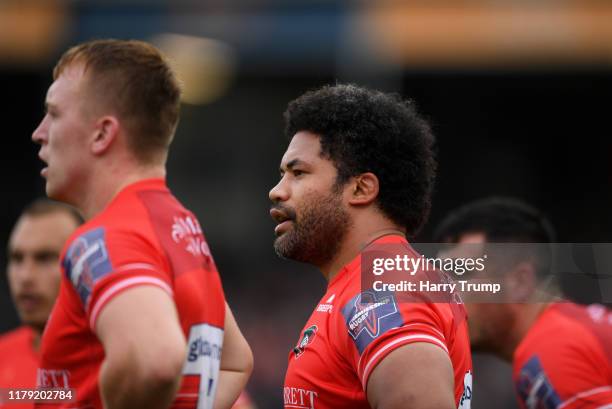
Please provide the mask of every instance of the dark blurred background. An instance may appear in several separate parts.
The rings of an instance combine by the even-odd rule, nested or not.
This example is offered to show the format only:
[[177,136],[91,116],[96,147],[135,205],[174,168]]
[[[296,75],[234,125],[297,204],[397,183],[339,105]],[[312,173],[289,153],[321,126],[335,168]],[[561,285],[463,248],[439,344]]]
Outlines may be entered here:
[[[546,211],[557,228],[560,242],[612,242],[612,155],[610,102],[612,95],[612,5],[609,1],[570,0],[545,2],[476,0],[397,1],[209,0],[126,0],[118,1],[0,0],[0,84],[4,97],[0,100],[5,144],[0,152],[3,181],[0,221],[0,265],[6,266],[5,249],[10,228],[24,205],[45,193],[36,148],[29,137],[42,116],[44,97],[56,58],[70,45],[93,38],[136,38],[155,42],[174,60],[186,90],[181,122],[169,161],[169,184],[177,196],[199,216],[222,276],[227,297],[255,354],[256,367],[248,388],[261,409],[282,408],[282,385],[288,352],[297,341],[300,330],[325,289],[324,279],[315,269],[277,259],[272,249],[273,224],[268,215],[268,191],[278,180],[278,165],[288,141],[283,137],[282,113],[289,101],[307,90],[334,82],[352,82],[398,93],[413,100],[433,124],[438,140],[440,168],[430,221],[416,240],[428,241],[435,226],[449,210],[470,200],[493,194],[517,196]],[[476,357],[474,408],[515,408],[509,367],[490,357]],[[0,273],[0,332],[19,325],[8,294],[5,275]],[[581,302],[599,301],[597,288],[589,287],[584,291],[569,294]]]

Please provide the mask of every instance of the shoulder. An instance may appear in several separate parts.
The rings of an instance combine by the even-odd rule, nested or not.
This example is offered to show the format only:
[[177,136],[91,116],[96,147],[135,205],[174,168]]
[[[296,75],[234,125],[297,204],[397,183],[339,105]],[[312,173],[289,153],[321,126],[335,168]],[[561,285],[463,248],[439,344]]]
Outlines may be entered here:
[[584,306],[572,303],[557,303],[549,306],[539,319],[534,323],[517,349],[518,358],[535,353],[539,353],[543,355],[556,354],[562,349],[571,350],[592,349],[592,342],[597,342],[599,337],[605,337],[612,341],[612,315],[604,306]]
[[[515,352],[513,363],[516,386],[519,395],[524,401],[535,389],[559,402],[563,399],[592,388],[607,384],[610,368],[601,363],[612,361],[610,348],[612,336],[610,325],[598,327],[594,324],[588,307],[570,303],[560,303],[549,306],[527,333]],[[608,337],[603,343],[600,337]]]
[[4,333],[0,335],[0,355],[4,355],[6,351],[14,354],[16,349],[21,349],[25,346],[27,346],[32,336],[32,330],[26,326],[22,326]]
[[355,343],[360,353],[373,341],[380,335],[394,328],[400,327],[403,323],[402,316],[395,296],[391,293],[379,293],[372,291],[356,291],[348,294],[342,302],[339,317],[345,325],[346,330]]

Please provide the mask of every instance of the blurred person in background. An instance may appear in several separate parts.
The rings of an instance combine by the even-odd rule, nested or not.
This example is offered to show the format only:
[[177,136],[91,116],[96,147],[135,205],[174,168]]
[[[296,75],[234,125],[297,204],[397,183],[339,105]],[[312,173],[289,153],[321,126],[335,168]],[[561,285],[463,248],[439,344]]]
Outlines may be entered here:
[[[484,250],[486,243],[505,243],[506,247],[498,246],[501,252],[513,254],[509,258],[499,253],[494,259],[489,253],[484,275],[497,278],[509,295],[498,303],[485,303],[467,302],[468,323],[473,351],[491,353],[513,364],[514,385],[520,405],[528,409],[569,409],[612,408],[612,312],[601,305],[584,306],[560,299],[559,285],[550,268],[550,253],[546,254],[537,246],[521,246],[525,251],[516,252],[511,243],[554,243],[555,235],[552,225],[540,211],[516,199],[493,197],[469,203],[450,213],[438,228],[435,237],[436,241],[456,244],[445,254],[455,257],[464,257]],[[521,300],[513,301],[515,296]]]
[[54,80],[46,95],[46,114],[31,138],[40,145],[39,157],[47,164],[41,172],[45,180],[48,197],[74,205],[87,219],[66,245],[61,259],[62,277],[60,292],[41,341],[41,366],[38,371],[38,387],[74,388],[73,402],[40,404],[36,407],[141,408],[230,408],[246,383],[252,369],[252,354],[226,303],[218,272],[197,218],[174,197],[166,185],[166,158],[179,118],[180,90],[175,76],[162,55],[155,47],[141,41],[97,40],[78,45],[65,52],[54,69]]
[[268,195],[273,203],[270,213],[276,223],[274,248],[279,256],[311,264],[319,268],[328,282],[327,291],[304,327],[296,346],[290,354],[283,395],[285,408],[351,409],[364,408],[384,408],[445,409],[470,407],[472,366],[465,314],[456,314],[451,304],[400,303],[393,293],[378,294],[361,290],[361,252],[380,244],[399,244],[416,256],[409,247],[406,236],[415,234],[428,216],[436,166],[433,151],[434,138],[427,123],[418,115],[413,105],[395,96],[350,85],[336,85],[309,92],[290,103],[285,113],[286,135],[291,140],[280,164],[281,179]]
[[[27,206],[23,211],[14,226],[9,238],[7,274],[10,292],[21,322],[22,326],[0,336],[0,388],[34,388],[36,384],[36,369],[38,368],[40,339],[59,290],[60,276],[59,256],[64,244],[72,233],[83,221],[76,210],[61,203],[40,198]],[[33,407],[33,403],[7,404],[0,403],[0,409]]]

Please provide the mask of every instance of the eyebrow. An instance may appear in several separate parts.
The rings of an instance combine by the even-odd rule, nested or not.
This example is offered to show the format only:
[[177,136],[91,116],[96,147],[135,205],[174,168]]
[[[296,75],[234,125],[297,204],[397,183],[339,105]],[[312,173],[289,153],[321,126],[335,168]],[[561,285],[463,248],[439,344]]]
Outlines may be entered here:
[[[307,163],[297,158],[288,162],[285,166],[286,169],[289,170],[299,165],[304,165]],[[279,169],[280,173],[284,171],[282,165]]]
[[21,249],[9,248],[7,252],[9,258],[18,255],[23,255],[27,253],[30,253],[34,255],[34,257],[49,256],[55,257],[59,257],[60,253],[57,249],[47,248],[43,248],[28,252]]

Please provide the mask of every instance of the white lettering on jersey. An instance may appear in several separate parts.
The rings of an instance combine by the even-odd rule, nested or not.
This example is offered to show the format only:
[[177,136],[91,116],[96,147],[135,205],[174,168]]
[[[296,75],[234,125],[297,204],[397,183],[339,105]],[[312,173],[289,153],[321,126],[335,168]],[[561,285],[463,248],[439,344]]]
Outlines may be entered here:
[[190,216],[184,217],[179,217],[175,216],[171,234],[172,239],[177,243],[184,242],[185,244],[185,249],[194,256],[202,255],[207,257],[211,257],[209,248],[202,235],[202,230],[198,221]]
[[317,392],[300,388],[290,387],[284,387],[283,393],[284,397],[284,402],[285,408],[308,409],[316,409],[315,402],[316,397],[318,396]]

